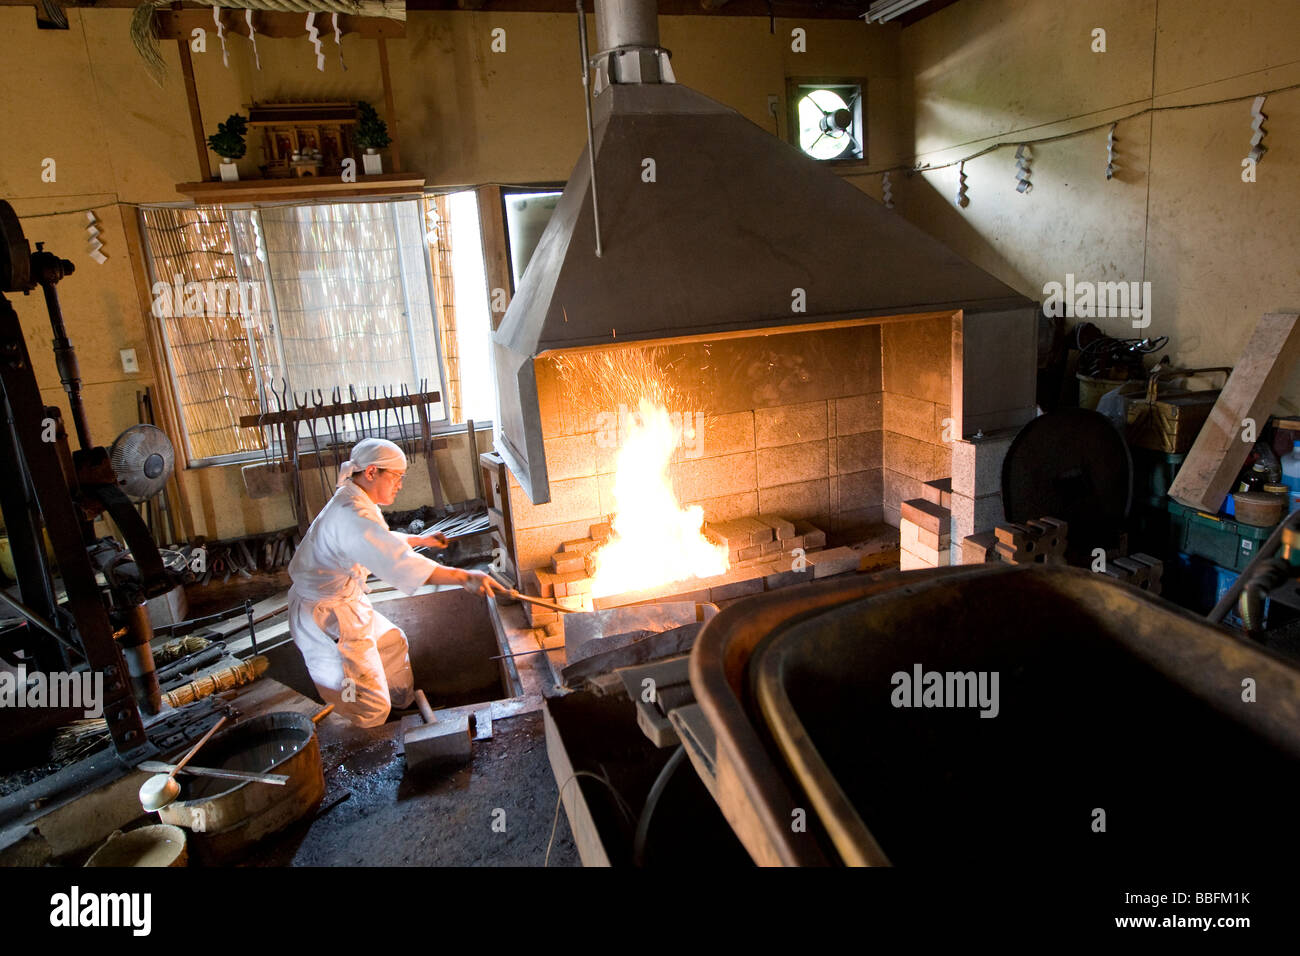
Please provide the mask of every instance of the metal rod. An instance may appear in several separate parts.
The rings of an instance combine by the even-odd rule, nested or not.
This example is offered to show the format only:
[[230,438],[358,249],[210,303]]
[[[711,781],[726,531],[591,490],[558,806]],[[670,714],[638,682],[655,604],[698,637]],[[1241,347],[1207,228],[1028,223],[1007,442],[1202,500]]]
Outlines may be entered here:
[[63,644],[80,653],[80,649],[61,634],[57,630],[50,622],[11,597],[0,589],[0,599],[27,620]]
[[1236,603],[1242,591],[1256,570],[1275,555],[1281,542],[1284,531],[1288,528],[1300,528],[1300,511],[1297,511],[1280,523],[1274,530],[1263,546],[1258,549],[1254,558],[1240,573],[1227,591],[1207,616],[1207,621],[1220,624]]
[[598,258],[602,256],[602,249],[597,200],[597,181],[594,154],[594,137],[589,82],[588,48],[584,6],[582,0],[576,0],[579,27],[580,53],[582,64],[582,82],[583,86],[591,186],[591,192],[595,241],[595,254]]

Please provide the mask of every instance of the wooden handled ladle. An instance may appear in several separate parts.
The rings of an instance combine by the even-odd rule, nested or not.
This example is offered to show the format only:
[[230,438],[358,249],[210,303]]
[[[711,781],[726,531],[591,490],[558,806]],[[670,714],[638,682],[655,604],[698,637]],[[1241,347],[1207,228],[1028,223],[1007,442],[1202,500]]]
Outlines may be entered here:
[[139,793],[140,802],[145,812],[155,812],[174,802],[181,792],[180,784],[175,780],[176,773],[180,771],[227,720],[227,716],[223,715],[175,766],[166,774],[160,773],[150,777],[142,786]]

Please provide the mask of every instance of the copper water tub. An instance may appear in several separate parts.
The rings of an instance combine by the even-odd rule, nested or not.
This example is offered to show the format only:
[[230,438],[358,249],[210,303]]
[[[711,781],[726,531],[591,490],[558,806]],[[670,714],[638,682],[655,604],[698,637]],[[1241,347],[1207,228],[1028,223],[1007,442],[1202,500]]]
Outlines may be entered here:
[[[1274,858],[1300,847],[1289,782],[1300,772],[1300,672],[1281,659],[1142,591],[1078,569],[979,565],[836,579],[758,596],[724,610],[702,630],[691,656],[691,682],[717,739],[716,795],[724,814],[756,862],[773,865],[1097,864]],[[975,707],[896,707],[894,675],[919,665],[927,672],[999,673],[998,716],[981,719]]]

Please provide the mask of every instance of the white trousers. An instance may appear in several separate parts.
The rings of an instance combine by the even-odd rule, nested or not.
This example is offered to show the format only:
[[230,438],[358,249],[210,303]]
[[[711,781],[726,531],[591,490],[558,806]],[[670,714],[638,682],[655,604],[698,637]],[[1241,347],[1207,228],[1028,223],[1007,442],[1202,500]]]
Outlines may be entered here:
[[313,604],[290,595],[290,631],[322,700],[335,705],[336,712],[360,727],[376,727],[386,722],[392,707],[404,708],[414,703],[414,680],[405,633],[372,607],[364,597]]

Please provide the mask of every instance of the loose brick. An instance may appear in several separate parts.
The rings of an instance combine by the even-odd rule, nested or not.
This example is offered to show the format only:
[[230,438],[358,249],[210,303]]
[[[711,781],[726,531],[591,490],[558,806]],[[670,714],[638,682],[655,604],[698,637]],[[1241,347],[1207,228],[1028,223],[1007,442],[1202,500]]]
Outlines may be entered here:
[[775,532],[773,527],[755,518],[749,517],[736,519],[735,524],[749,531],[751,535],[751,544],[760,545],[775,538]]
[[839,547],[810,554],[807,559],[814,571],[814,578],[818,579],[843,572],[858,570],[861,559],[859,553],[848,547]]
[[541,627],[559,619],[559,612],[526,602],[522,602],[524,613],[530,627]]
[[809,522],[797,519],[794,523],[796,530],[803,539],[802,547],[807,551],[825,546],[826,539],[825,532],[817,528]]
[[951,543],[949,534],[940,535],[920,527],[908,519],[900,519],[900,546],[916,551],[916,546],[932,549],[947,548]]
[[556,576],[577,571],[585,572],[586,564],[586,555],[576,552],[562,552],[552,556],[552,569]]
[[760,576],[753,576],[710,587],[710,595],[709,600],[714,603],[724,600],[737,598],[763,592],[764,588],[764,578]]
[[779,553],[784,550],[781,540],[774,540],[766,542],[761,546],[761,553],[765,555],[770,554]]
[[1037,552],[1039,534],[1032,527],[1015,523],[1004,523],[997,526],[994,531],[996,537],[999,543],[1014,549],[1020,549],[1030,553]]
[[608,522],[591,525],[589,529],[589,535],[591,539],[602,542],[609,538],[611,533],[611,526]]
[[900,570],[905,571],[923,569],[933,566],[926,563],[924,559],[904,549],[900,549]]
[[926,482],[922,485],[922,495],[924,499],[945,509],[949,509],[952,484],[952,478],[944,478]]
[[753,545],[740,550],[737,557],[742,561],[761,556],[763,553],[761,545]]
[[592,579],[583,572],[569,572],[555,576],[553,581],[554,593],[556,597],[589,594],[592,589]]
[[950,533],[951,524],[950,511],[924,499],[912,499],[902,502],[900,509],[900,520],[909,520],[920,528],[938,535],[946,535]]
[[925,562],[927,566],[933,567],[946,566],[950,564],[950,548],[929,548],[920,544],[914,544],[907,547],[900,548],[901,550],[908,551]]
[[578,553],[585,554],[596,548],[600,544],[596,540],[589,538],[577,539],[563,542],[561,546],[561,551],[567,553]]
[[962,544],[962,564],[977,564],[997,559],[996,548],[997,540],[995,534],[991,532],[982,532],[964,538]]
[[755,520],[772,528],[776,539],[780,540],[793,538],[796,534],[793,523],[775,515],[765,514],[755,515]]
[[520,576],[520,581],[521,589],[524,593],[542,597],[549,597],[554,592],[542,590],[544,586],[541,581],[538,572],[534,569],[525,569]]
[[592,609],[592,603],[589,595],[568,595],[556,598],[556,603],[569,610],[579,611]]
[[710,522],[705,525],[705,535],[716,543],[727,546],[731,552],[735,552],[748,547],[753,543],[751,532],[743,528],[734,522]]

